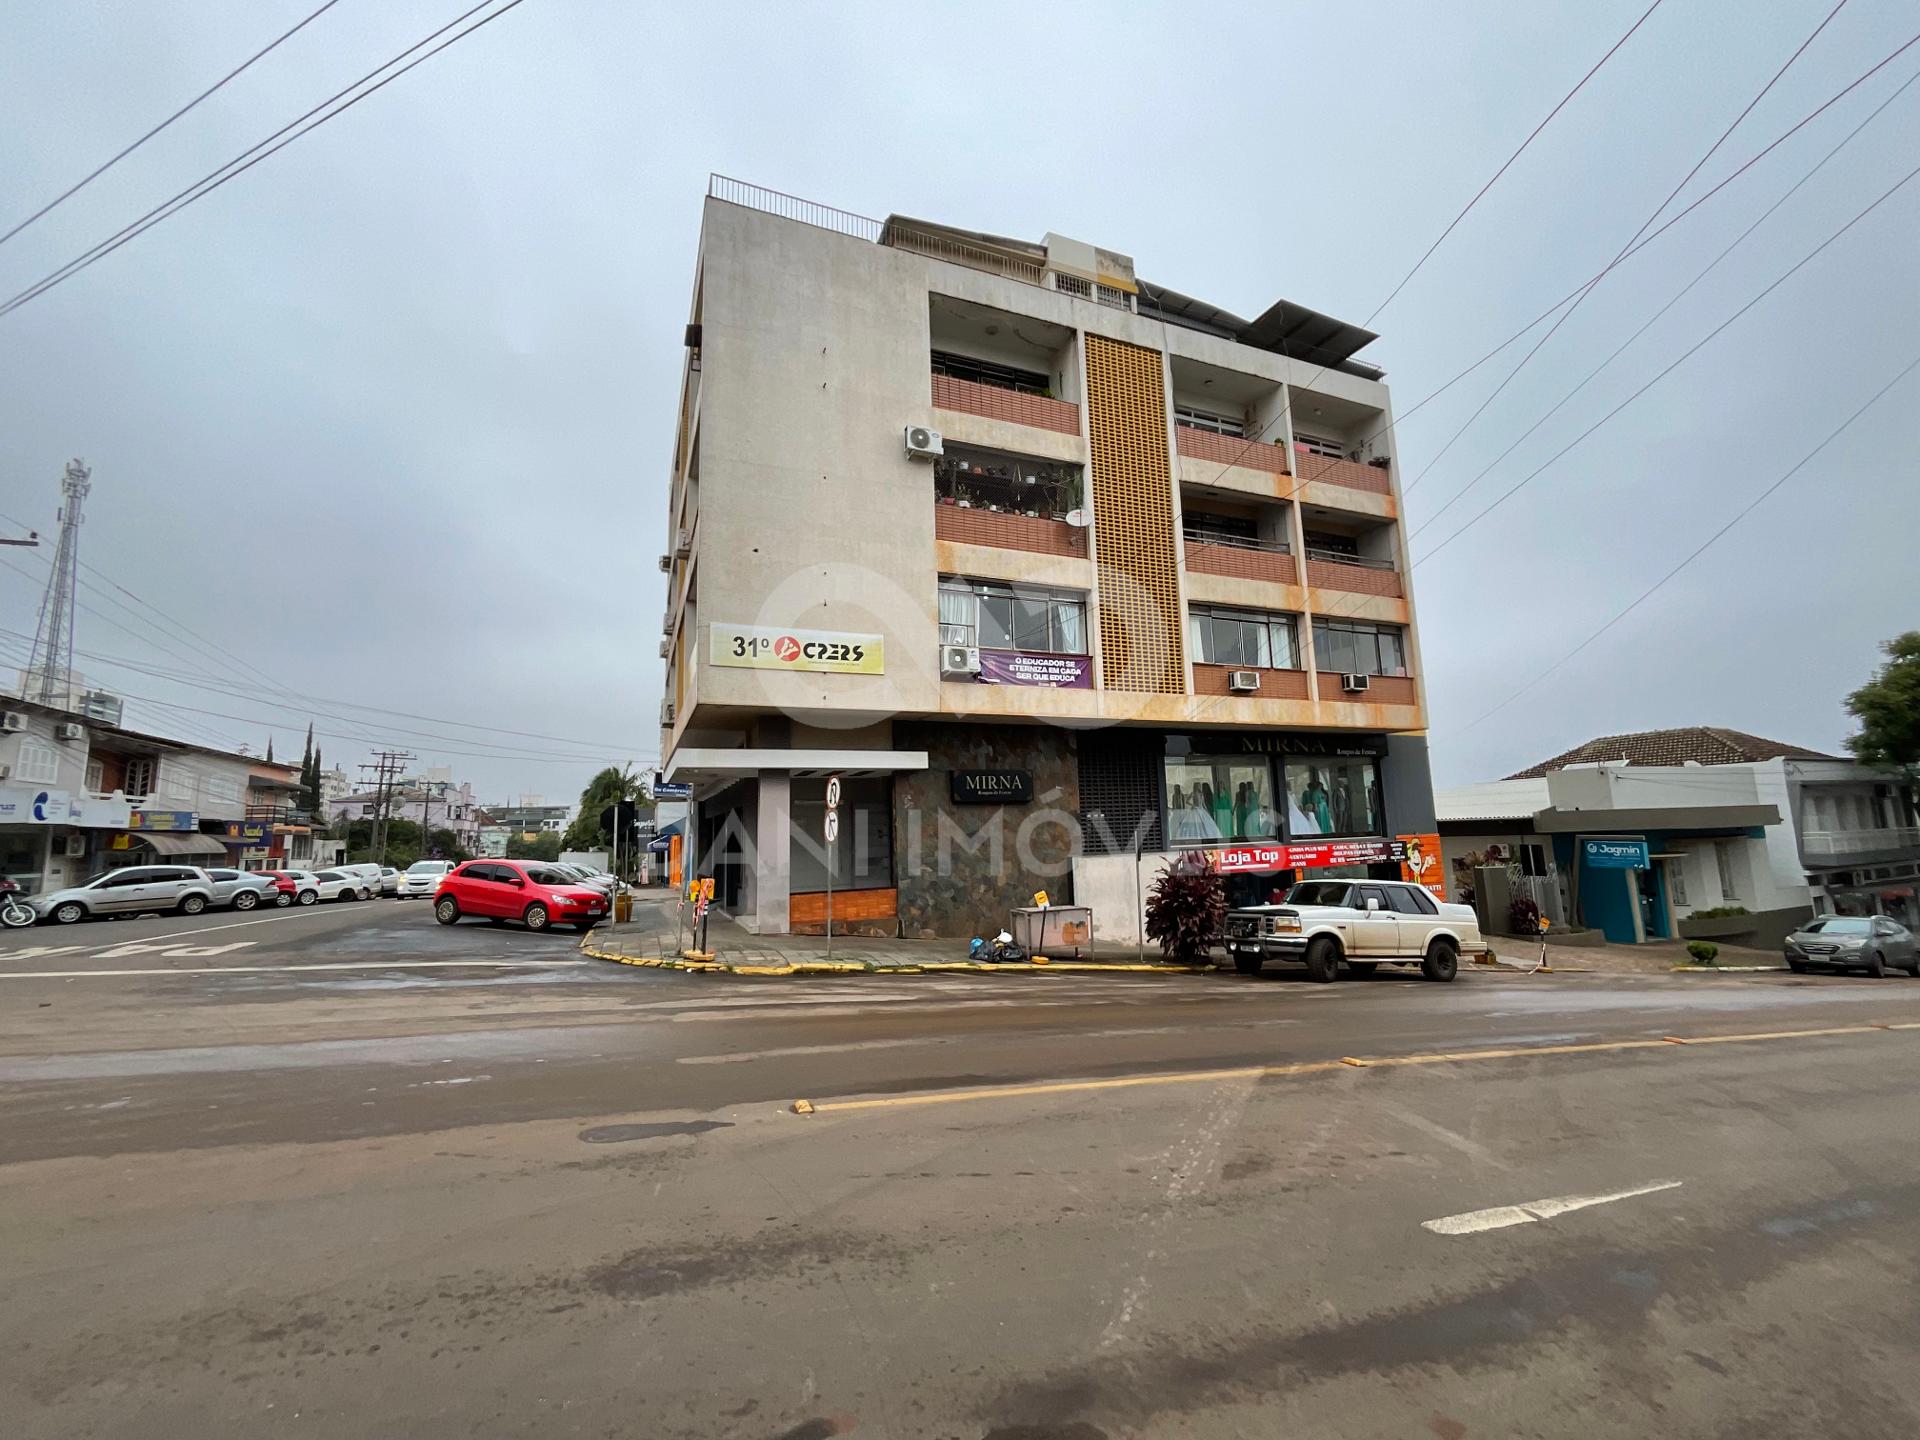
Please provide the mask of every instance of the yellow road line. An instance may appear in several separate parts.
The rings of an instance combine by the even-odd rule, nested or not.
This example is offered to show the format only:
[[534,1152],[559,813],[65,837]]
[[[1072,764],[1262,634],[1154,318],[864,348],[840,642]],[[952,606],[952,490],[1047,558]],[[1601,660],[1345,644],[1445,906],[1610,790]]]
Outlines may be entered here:
[[1204,1083],[1324,1073],[1351,1067],[1370,1068],[1638,1050],[1665,1050],[1675,1045],[1773,1041],[1920,1029],[1920,1021],[1722,1035],[1627,1040],[1560,1045],[1419,1053],[1401,1056],[1355,1057],[1272,1066],[1262,1065],[1200,1071],[1167,1072],[1111,1078],[1013,1084],[1004,1086],[827,1102],[794,1102],[808,1107],[795,1113],[818,1113],[899,1108],[993,1099],[1103,1091],[1164,1085]]

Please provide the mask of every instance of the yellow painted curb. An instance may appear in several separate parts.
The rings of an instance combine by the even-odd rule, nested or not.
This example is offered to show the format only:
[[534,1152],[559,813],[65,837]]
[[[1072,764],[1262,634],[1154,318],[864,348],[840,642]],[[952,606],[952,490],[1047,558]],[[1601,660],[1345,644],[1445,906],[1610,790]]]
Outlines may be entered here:
[[1182,966],[1125,962],[1112,964],[1090,961],[1053,961],[997,964],[972,961],[929,961],[871,965],[849,962],[812,961],[782,964],[736,964],[717,959],[713,952],[682,951],[680,956],[636,956],[602,949],[583,940],[578,948],[590,958],[631,966],[750,976],[909,974],[922,973],[1014,973],[1029,972],[1128,973],[1179,975],[1216,973],[1216,967]]

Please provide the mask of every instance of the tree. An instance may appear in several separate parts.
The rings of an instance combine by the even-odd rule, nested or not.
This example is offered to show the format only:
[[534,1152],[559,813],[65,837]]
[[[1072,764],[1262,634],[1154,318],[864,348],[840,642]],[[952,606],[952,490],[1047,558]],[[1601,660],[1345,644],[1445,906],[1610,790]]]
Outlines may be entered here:
[[562,846],[562,836],[553,832],[548,831],[539,833],[529,838],[517,835],[510,836],[507,842],[507,858],[525,860],[553,861],[558,859]]
[[1873,679],[1847,697],[1847,709],[1860,723],[1860,730],[1848,740],[1848,748],[1861,764],[1901,771],[1911,779],[1920,779],[1920,631],[1910,631],[1882,644],[1888,661],[1877,670]]
[[[612,851],[612,832],[601,824],[601,815],[604,810],[622,800],[638,800],[642,792],[642,782],[631,770],[609,766],[597,773],[581,793],[578,813],[562,837],[560,848],[567,851]],[[622,837],[622,852],[631,845],[632,836]]]

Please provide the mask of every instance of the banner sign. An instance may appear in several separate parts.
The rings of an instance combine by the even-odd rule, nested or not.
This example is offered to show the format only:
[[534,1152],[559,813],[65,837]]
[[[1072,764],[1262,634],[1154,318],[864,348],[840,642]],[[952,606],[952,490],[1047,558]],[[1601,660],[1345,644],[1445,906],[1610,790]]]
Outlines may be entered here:
[[1440,838],[1437,833],[1398,836],[1405,848],[1405,856],[1401,863],[1402,879],[1424,886],[1440,900],[1447,900]]
[[67,824],[71,820],[70,792],[25,786],[0,786],[0,823],[17,824]]
[[950,773],[950,794],[953,801],[960,804],[1024,804],[1032,801],[1033,785],[1031,772],[1023,770],[955,770]]
[[198,829],[196,812],[178,811],[136,811],[131,812],[128,828],[132,831],[155,831],[190,832]]
[[1605,869],[1650,869],[1649,843],[1644,839],[1589,839],[1582,842],[1583,859],[1588,868]]
[[1298,843],[1254,842],[1232,846],[1207,852],[1217,872],[1225,874],[1318,868],[1354,864],[1405,863],[1408,848],[1403,841],[1371,838],[1345,840],[1322,840]]
[[778,670],[863,674],[884,674],[883,636],[872,634],[822,631],[714,622],[710,626],[710,662],[716,666]]
[[980,670],[978,678],[981,683],[1043,688],[1092,688],[1091,656],[1069,655],[982,649],[980,653]]
[[669,782],[656,777],[649,789],[653,800],[679,800],[690,799],[692,790],[691,782]]
[[269,843],[269,825],[265,822],[226,822],[223,826],[223,835],[226,840],[248,847],[263,847]]

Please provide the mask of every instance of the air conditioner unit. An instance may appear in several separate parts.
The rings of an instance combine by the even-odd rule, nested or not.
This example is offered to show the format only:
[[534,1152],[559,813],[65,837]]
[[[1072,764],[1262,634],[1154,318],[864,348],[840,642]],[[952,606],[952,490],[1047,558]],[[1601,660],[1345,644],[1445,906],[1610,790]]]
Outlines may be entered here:
[[660,722],[663,727],[671,726],[674,722],[675,716],[675,708],[673,700],[667,699],[661,702],[660,711]]
[[932,460],[944,454],[943,438],[940,433],[924,426],[907,426],[904,432],[905,449],[909,458],[919,460]]
[[1370,688],[1370,675],[1361,673],[1345,673],[1340,676],[1341,689],[1347,693],[1366,693]]
[[4,781],[10,778],[11,774],[11,766],[0,764],[0,781]]
[[670,612],[663,617],[662,635],[670,637],[674,629],[674,618]]
[[977,676],[981,669],[980,652],[978,648],[959,644],[943,644],[940,650],[940,670],[943,677]]
[[1261,677],[1256,670],[1235,670],[1229,673],[1228,686],[1230,693],[1255,693],[1260,689]]
[[18,732],[26,729],[28,717],[24,712],[7,711],[0,715],[0,731],[9,732]]
[[663,638],[660,643],[659,650],[660,658],[665,659],[670,658],[671,655],[672,643],[670,638]]
[[659,568],[662,573],[671,573],[674,561],[672,554],[662,554],[659,558]]
[[57,727],[56,734],[58,739],[65,741],[78,741],[86,738],[86,731],[83,725],[76,722],[63,722]]
[[674,554],[675,558],[684,559],[690,557],[693,546],[693,537],[690,529],[681,529],[677,534]]
[[81,858],[85,856],[87,850],[86,837],[81,834],[75,834],[67,837],[64,844],[63,853],[66,858]]

